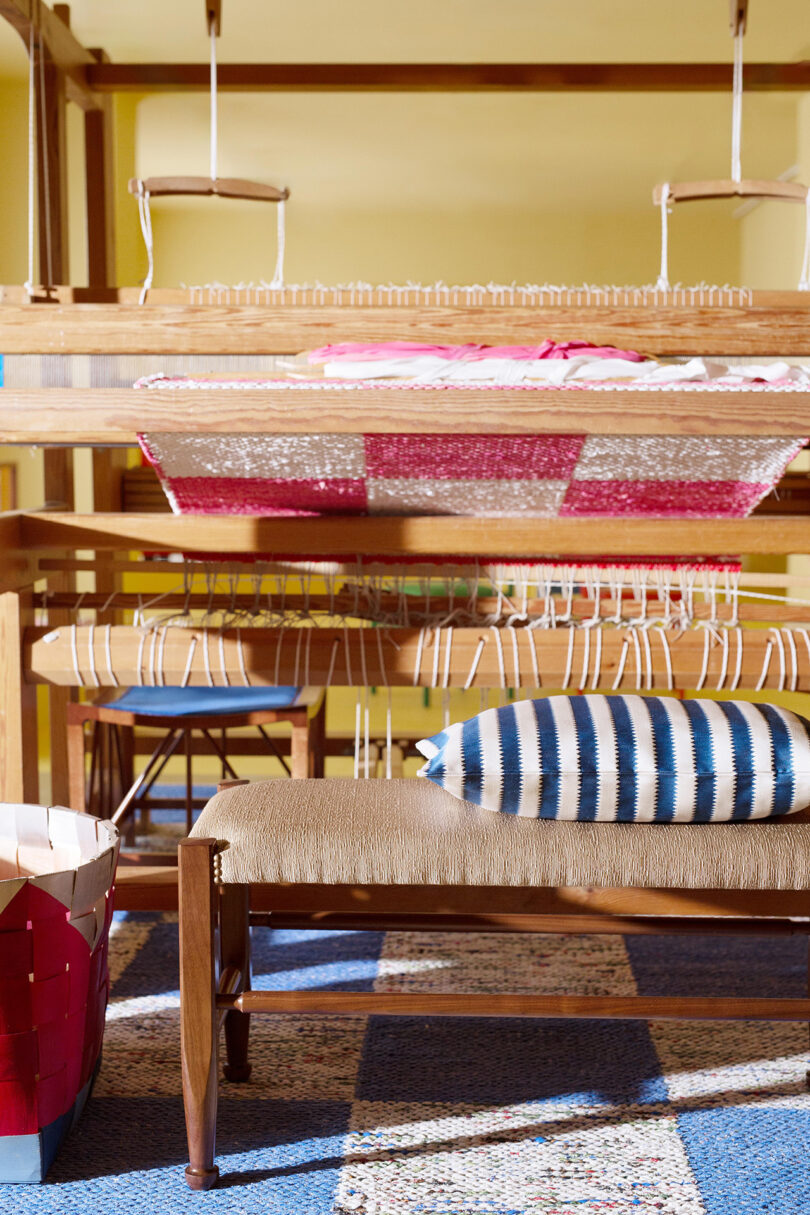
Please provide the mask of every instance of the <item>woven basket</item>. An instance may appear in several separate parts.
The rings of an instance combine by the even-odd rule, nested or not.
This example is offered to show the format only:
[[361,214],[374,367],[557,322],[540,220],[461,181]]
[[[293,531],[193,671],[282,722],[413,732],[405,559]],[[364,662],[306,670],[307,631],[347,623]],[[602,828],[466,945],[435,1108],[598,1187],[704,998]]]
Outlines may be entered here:
[[112,910],[111,892],[118,850],[118,831],[108,823],[60,807],[0,804],[0,1183],[42,1181],[62,1140],[83,1107],[99,1063],[108,990],[107,943]]

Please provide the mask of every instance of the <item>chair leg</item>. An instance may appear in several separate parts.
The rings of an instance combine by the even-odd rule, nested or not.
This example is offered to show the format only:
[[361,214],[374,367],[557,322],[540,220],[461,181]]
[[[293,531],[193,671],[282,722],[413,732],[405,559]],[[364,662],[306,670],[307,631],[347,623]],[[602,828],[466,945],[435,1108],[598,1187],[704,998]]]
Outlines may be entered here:
[[85,784],[86,780],[84,724],[80,719],[68,716],[66,731],[67,739],[67,754],[69,797],[70,808],[84,813],[86,806],[85,802],[86,794]]
[[211,839],[182,840],[179,849],[180,994],[181,1014],[181,1054],[183,1093],[189,1156],[185,1176],[191,1190],[206,1190],[215,1184],[220,1172],[214,1163],[217,1101],[217,1034],[215,933],[217,914],[217,897],[212,871],[215,840]]
[[193,786],[192,763],[192,735],[191,730],[185,729],[184,734],[185,768],[185,807],[186,833],[190,834],[193,824]]
[[309,775],[309,726],[306,721],[302,726],[293,720],[292,725],[290,755],[290,767],[292,779],[306,779]]
[[325,692],[316,711],[310,718],[308,725],[309,776],[315,778],[323,778],[324,774],[326,730],[326,694]]
[[[251,987],[250,963],[249,887],[245,885],[228,885],[220,888],[220,947],[221,973],[228,967],[236,967],[243,977],[238,990],[247,992]],[[250,1023],[250,1014],[232,1010],[226,1013],[224,1020],[226,1055],[227,1061],[223,1069],[225,1078],[233,1082],[243,1082],[249,1079],[252,1069],[248,1061],[248,1047]]]

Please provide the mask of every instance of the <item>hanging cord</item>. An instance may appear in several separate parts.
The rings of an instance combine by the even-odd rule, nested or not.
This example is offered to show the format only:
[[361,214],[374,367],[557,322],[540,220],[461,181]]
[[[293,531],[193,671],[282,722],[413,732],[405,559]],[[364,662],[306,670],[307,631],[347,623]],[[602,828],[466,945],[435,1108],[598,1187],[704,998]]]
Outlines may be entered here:
[[[46,263],[47,276],[45,285],[49,287],[53,285],[53,264],[52,247],[50,179],[48,139],[48,127],[46,107],[44,64],[44,46],[40,43],[39,52],[40,126],[42,139],[41,156],[45,205],[45,229]],[[42,269],[40,265],[40,277],[42,277]]]
[[743,30],[739,28],[734,38],[733,83],[732,108],[731,167],[731,179],[735,182],[741,182],[741,133],[742,111],[743,77]]
[[793,631],[789,628],[784,628],[784,633],[791,659],[791,675],[788,690],[794,693],[797,689],[798,681],[798,656]]
[[502,640],[499,629],[495,626],[491,626],[491,631],[496,643],[496,647],[500,686],[504,690],[507,686],[503,646]]
[[355,702],[355,724],[354,747],[353,777],[355,780],[359,779],[360,771],[361,729],[361,690],[358,686],[356,690]]
[[797,288],[800,291],[810,291],[810,189],[807,189],[805,199],[805,237],[800,279]]
[[89,662],[92,684],[95,688],[101,687],[101,681],[96,669],[95,656],[95,641],[94,637],[95,631],[95,624],[90,624],[88,630],[88,652]]
[[662,185],[661,190],[660,211],[661,219],[661,252],[659,276],[654,289],[669,292],[671,288],[668,276],[668,222],[670,191],[670,185],[668,181]]
[[277,257],[272,280],[269,285],[270,289],[278,289],[284,287],[284,266],[286,239],[286,209],[285,200],[281,199],[277,204]]
[[24,286],[28,300],[32,300],[34,289],[35,257],[35,226],[36,222],[35,205],[36,181],[36,106],[34,21],[30,24],[29,45],[28,117],[28,275]]
[[480,659],[486,644],[486,638],[479,638],[476,649],[467,678],[463,686],[464,691],[469,690],[473,683]]
[[218,157],[218,102],[217,87],[216,22],[211,20],[210,27],[210,163],[210,176],[213,181],[217,181]]
[[382,640],[381,629],[376,629],[376,638],[379,664],[382,681],[387,693],[386,720],[385,779],[392,779],[392,693],[387,674]]
[[667,671],[667,690],[674,690],[674,682],[671,652],[669,640],[666,634],[666,625],[656,628],[656,632],[661,642],[664,653],[665,662]]
[[736,626],[735,631],[737,647],[736,650],[736,662],[734,675],[730,687],[730,691],[736,691],[741,677],[744,645],[743,636],[743,628]]
[[425,643],[427,628],[422,626],[419,634],[414,666],[413,680],[412,682],[414,687],[418,686],[420,681],[422,660],[423,651]]
[[191,674],[194,653],[197,645],[197,636],[191,636],[185,668],[181,679],[180,686],[184,687],[188,686]]
[[141,228],[147,255],[147,271],[139,297],[139,305],[145,304],[148,293],[152,285],[154,273],[154,252],[153,235],[149,192],[145,190],[143,181],[139,178],[137,199]]
[[119,681],[113,668],[111,646],[111,637],[112,625],[108,623],[106,627],[105,640],[105,655],[111,687],[119,687]]
[[569,686],[574,656],[574,651],[575,629],[571,624],[569,631],[566,665],[562,683],[562,690],[567,690]]
[[78,686],[85,687],[86,683],[80,668],[79,661],[77,634],[77,626],[75,622],[71,626],[70,638],[71,654],[73,664],[74,672]]

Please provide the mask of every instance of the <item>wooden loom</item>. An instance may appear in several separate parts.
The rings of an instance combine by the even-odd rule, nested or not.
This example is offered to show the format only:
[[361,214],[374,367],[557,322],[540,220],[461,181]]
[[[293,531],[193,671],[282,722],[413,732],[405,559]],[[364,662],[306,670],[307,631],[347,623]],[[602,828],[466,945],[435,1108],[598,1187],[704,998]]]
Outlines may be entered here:
[[[656,391],[652,402],[647,393],[501,392],[420,392],[418,400],[387,387],[341,396],[339,409],[330,409],[321,396],[265,390],[151,393],[127,389],[4,389],[0,405],[0,442],[44,444],[54,467],[65,460],[60,445],[92,445],[100,499],[92,516],[50,509],[4,516],[0,528],[6,559],[2,568],[3,692],[4,731],[0,797],[36,800],[33,727],[29,710],[36,682],[48,683],[55,699],[105,671],[104,637],[95,629],[96,658],[76,668],[72,647],[88,655],[87,626],[71,638],[68,582],[75,574],[77,548],[94,550],[98,622],[109,626],[117,679],[135,682],[139,633],[110,616],[118,553],[161,551],[246,554],[425,557],[447,554],[501,559],[623,556],[641,558],[663,551],[694,555],[803,553],[809,548],[807,518],[787,515],[736,520],[380,518],[274,519],[124,515],[112,509],[115,447],[131,445],[138,430],[149,428],[265,433],[451,430],[462,424],[467,433],[581,431],[598,434],[810,434],[808,393]],[[7,353],[61,354],[239,352],[279,354],[342,337],[406,335],[415,340],[479,341],[583,334],[596,340],[685,355],[729,351],[800,355],[807,347],[808,297],[793,292],[753,297],[751,306],[557,306],[545,309],[505,305],[484,308],[369,304],[294,305],[272,308],[165,303],[156,290],[145,308],[124,304],[0,305],[0,347]],[[238,652],[234,637],[226,636],[224,677],[262,683],[278,669],[282,683],[295,675],[295,647],[286,647],[277,665],[278,637],[261,629]],[[413,633],[386,640],[382,671],[377,644],[367,646],[367,681],[413,686],[417,636]],[[584,635],[576,634],[572,658],[566,634],[539,631],[534,635],[545,686],[553,686],[571,657],[574,671],[582,671]],[[775,640],[767,631],[746,631],[743,685],[768,667],[763,688],[779,687]],[[703,662],[706,637],[690,632],[671,645],[675,687],[693,687]],[[480,632],[473,628],[454,638],[447,686],[464,685]],[[312,680],[326,676],[335,639],[321,628],[306,642]],[[186,667],[189,637],[177,631],[165,643],[162,676],[169,683]],[[533,687],[531,654],[526,634],[517,638],[518,669],[507,645],[510,686]],[[601,687],[611,687],[622,654],[623,636],[615,631],[603,637]],[[360,669],[361,632],[351,633],[349,661],[334,661],[332,679],[339,684]],[[478,664],[474,686],[500,686],[502,680],[492,646]],[[790,685],[810,691],[810,653],[800,639]],[[806,619],[805,609],[758,609],[753,616],[779,626]],[[47,621],[34,621],[34,591],[45,577],[55,595]],[[728,656],[712,641],[705,685],[714,688]],[[664,687],[664,653],[653,644],[651,687]],[[69,477],[56,485],[52,474],[46,495],[70,503]],[[416,683],[435,682],[427,648]],[[64,779],[59,745],[53,753],[55,789]],[[191,665],[190,682],[204,681],[199,654]],[[623,686],[632,681],[632,653]]]

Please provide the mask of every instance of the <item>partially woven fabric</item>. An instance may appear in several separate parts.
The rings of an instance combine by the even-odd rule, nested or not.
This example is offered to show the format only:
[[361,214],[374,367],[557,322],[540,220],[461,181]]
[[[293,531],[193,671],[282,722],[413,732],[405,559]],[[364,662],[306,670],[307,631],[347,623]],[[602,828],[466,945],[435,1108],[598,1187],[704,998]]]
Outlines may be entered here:
[[578,516],[715,518],[747,516],[773,487],[806,441],[802,438],[720,436],[716,437],[607,436],[576,434],[533,435],[409,434],[213,434],[160,432],[138,435],[142,450],[155,469],[175,513],[264,515],[437,515],[553,518]]

